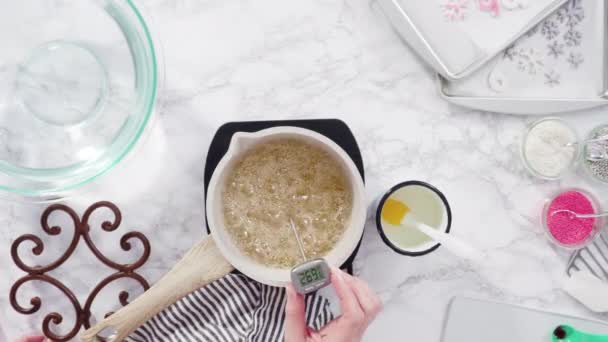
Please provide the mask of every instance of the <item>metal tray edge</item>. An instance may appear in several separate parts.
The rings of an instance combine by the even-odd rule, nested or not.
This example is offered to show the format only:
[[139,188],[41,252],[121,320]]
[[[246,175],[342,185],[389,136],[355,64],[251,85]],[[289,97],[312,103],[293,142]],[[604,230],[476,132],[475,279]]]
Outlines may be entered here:
[[520,115],[536,115],[557,114],[570,113],[576,111],[589,109],[599,107],[608,104],[608,99],[602,97],[583,99],[532,98],[508,98],[474,97],[452,96],[444,92],[443,84],[444,80],[441,75],[437,75],[436,80],[437,89],[441,97],[448,102],[460,106],[478,110],[507,114]]

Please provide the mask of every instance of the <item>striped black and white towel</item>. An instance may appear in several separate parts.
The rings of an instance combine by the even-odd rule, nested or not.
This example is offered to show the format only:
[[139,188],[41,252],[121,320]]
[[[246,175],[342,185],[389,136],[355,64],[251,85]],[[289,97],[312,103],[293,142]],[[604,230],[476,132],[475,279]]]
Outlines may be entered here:
[[[286,296],[285,289],[262,285],[240,274],[231,274],[194,292],[163,311],[138,329],[129,337],[129,341],[136,342],[168,341],[179,342],[183,341],[254,342],[283,341],[283,330]],[[334,318],[327,299],[317,294],[306,296],[306,314],[308,325],[315,329],[320,329]]]

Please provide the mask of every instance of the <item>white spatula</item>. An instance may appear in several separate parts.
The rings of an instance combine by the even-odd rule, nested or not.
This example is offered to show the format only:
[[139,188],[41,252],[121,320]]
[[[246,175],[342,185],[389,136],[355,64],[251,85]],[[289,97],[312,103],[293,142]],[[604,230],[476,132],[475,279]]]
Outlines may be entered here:
[[484,258],[484,254],[467,243],[447,233],[440,231],[420,222],[405,203],[389,198],[385,203],[382,212],[382,218],[386,221],[393,225],[400,226],[404,229],[416,229],[423,233],[446,248],[455,255],[476,262],[481,262]]

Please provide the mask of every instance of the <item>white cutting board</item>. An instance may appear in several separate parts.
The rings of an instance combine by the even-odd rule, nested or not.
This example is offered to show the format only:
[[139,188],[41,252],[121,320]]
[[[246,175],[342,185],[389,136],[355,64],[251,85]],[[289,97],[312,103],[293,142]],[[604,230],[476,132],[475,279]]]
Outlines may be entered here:
[[529,309],[522,307],[463,297],[456,297],[450,303],[442,337],[442,342],[550,342],[553,330],[558,326],[562,324],[570,325],[576,329],[593,334],[608,334],[608,322],[593,321],[547,312]]

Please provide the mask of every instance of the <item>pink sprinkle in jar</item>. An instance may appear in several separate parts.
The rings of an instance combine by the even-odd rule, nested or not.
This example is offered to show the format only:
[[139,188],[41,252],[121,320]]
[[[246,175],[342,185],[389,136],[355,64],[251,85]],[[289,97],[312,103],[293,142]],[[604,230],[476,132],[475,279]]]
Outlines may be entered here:
[[542,222],[550,241],[559,246],[568,249],[579,249],[584,247],[593,241],[597,236],[599,231],[603,225],[603,218],[578,218],[567,212],[562,211],[567,210],[580,214],[596,214],[600,212],[600,207],[596,198],[588,192],[580,189],[568,189],[561,191],[551,199],[547,201],[542,214]]

